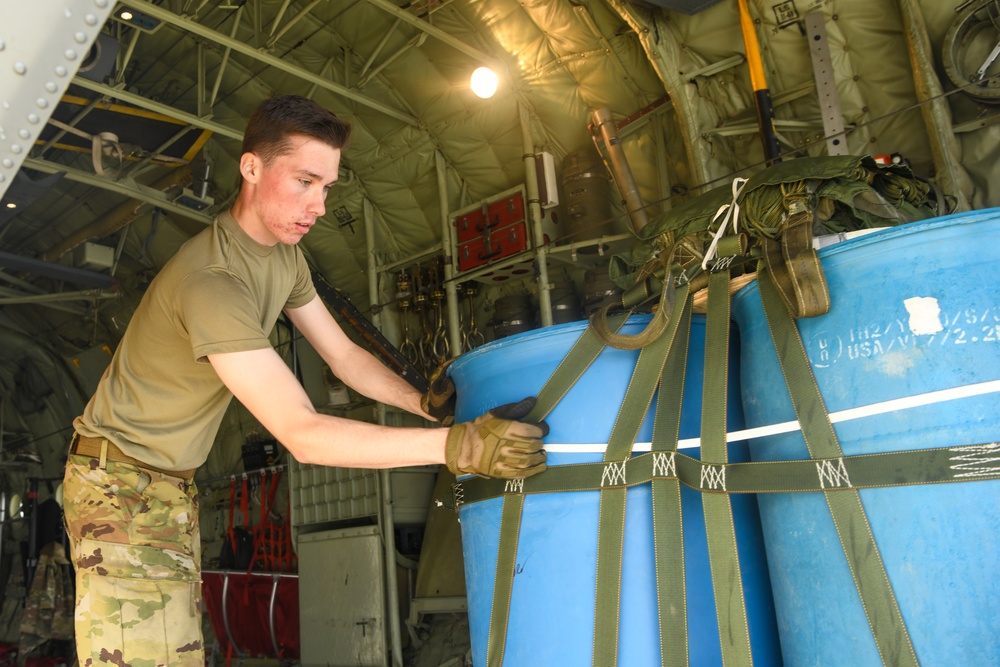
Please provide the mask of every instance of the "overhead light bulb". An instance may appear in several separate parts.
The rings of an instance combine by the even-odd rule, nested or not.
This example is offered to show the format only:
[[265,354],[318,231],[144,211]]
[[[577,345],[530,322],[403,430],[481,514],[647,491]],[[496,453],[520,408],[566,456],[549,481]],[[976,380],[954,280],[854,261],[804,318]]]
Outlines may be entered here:
[[498,85],[498,79],[495,73],[489,67],[478,67],[472,74],[470,84],[474,93],[481,98],[486,99],[492,97],[496,92]]
[[133,18],[133,14],[129,11],[128,10],[124,10],[120,13],[120,17],[122,20],[129,21]]
[[17,207],[17,204],[13,202],[9,202],[6,204],[6,208],[11,209],[13,209]]

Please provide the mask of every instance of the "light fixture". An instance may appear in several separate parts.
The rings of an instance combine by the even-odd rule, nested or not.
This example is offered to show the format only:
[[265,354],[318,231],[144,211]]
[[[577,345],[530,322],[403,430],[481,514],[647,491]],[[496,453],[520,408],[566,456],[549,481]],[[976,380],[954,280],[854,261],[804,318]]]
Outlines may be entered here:
[[495,73],[489,67],[478,67],[472,74],[470,84],[473,92],[479,97],[485,99],[492,97],[496,92],[498,85],[498,79]]
[[135,9],[128,7],[122,6],[113,13],[112,17],[117,20],[130,26],[149,33],[153,33],[162,25],[160,20]]
[[9,209],[13,209],[17,208],[17,204],[14,202],[7,202],[5,207]]

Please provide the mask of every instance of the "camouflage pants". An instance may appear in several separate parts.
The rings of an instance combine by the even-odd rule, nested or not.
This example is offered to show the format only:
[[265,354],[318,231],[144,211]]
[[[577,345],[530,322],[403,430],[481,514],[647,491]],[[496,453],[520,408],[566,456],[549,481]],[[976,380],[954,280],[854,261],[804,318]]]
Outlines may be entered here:
[[81,667],[111,664],[121,667],[204,667],[205,662],[200,611],[200,544],[197,491],[193,482],[127,464],[108,461],[102,469],[97,458],[70,455],[64,481],[64,512],[77,581],[75,623],[77,650]]

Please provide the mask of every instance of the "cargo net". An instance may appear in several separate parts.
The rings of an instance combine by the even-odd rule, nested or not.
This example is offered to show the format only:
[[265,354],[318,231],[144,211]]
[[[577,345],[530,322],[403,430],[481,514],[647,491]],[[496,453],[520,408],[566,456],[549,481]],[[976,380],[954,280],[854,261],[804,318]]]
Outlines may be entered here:
[[[624,291],[620,306],[601,310],[538,392],[538,404],[526,420],[544,420],[607,347],[640,350],[601,462],[551,466],[543,473],[518,481],[472,478],[457,482],[454,499],[458,507],[502,497],[496,571],[486,649],[487,665],[502,665],[518,567],[518,546],[525,501],[536,494],[599,492],[592,664],[618,665],[626,490],[650,485],[662,663],[688,664],[688,626],[673,614],[686,600],[680,486],[697,491],[702,504],[723,664],[754,664],[731,504],[732,496],[795,493],[822,494],[882,664],[917,666],[917,655],[859,493],[866,489],[1000,479],[1000,443],[962,442],[901,451],[846,454],[830,419],[795,319],[823,315],[831,306],[813,238],[908,223],[935,217],[936,203],[927,184],[912,177],[904,166],[881,166],[868,157],[795,159],[691,201],[644,228],[632,254],[613,263],[613,276]],[[756,277],[763,313],[808,455],[806,459],[748,461],[730,460],[726,431],[732,277]],[[703,383],[698,458],[678,451],[681,406],[695,295],[706,292]],[[631,312],[655,310],[640,334],[621,334]],[[641,426],[652,410],[654,424],[649,452],[633,450]]]

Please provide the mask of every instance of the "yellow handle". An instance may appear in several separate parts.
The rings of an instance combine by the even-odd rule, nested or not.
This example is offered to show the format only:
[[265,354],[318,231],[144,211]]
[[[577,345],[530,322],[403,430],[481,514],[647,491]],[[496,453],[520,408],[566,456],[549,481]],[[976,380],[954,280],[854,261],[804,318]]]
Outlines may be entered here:
[[741,29],[750,72],[752,86],[755,92],[767,89],[767,84],[760,55],[759,45],[753,22],[749,12],[747,0],[737,0],[739,8]]

